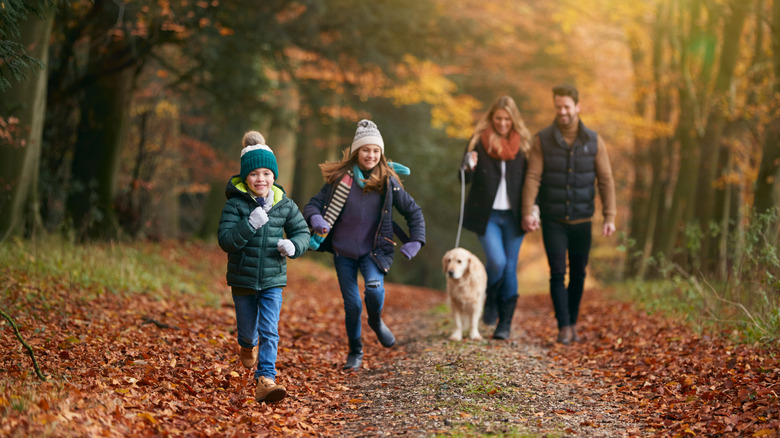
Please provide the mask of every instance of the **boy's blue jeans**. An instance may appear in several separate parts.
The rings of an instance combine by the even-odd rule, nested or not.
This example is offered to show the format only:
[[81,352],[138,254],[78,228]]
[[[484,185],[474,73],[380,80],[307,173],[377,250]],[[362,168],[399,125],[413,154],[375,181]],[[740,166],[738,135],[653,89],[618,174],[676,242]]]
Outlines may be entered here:
[[275,364],[277,356],[279,338],[278,331],[278,326],[282,301],[282,288],[271,288],[257,291],[252,295],[232,295],[235,306],[237,329],[237,340],[240,346],[250,349],[259,344],[258,361],[257,368],[254,373],[254,378],[265,377],[275,380],[276,373]]
[[384,274],[368,255],[361,257],[357,260],[338,255],[334,255],[334,264],[344,303],[346,332],[349,340],[357,340],[361,338],[361,318],[362,306],[357,278],[358,271],[362,273],[366,288],[364,292],[366,307],[369,318],[377,318],[381,316],[384,300]]
[[486,254],[486,269],[488,276],[488,287],[492,286],[501,280],[503,281],[496,297],[499,302],[504,302],[518,295],[517,267],[520,249],[524,236],[511,210],[491,210],[485,234],[477,236]]

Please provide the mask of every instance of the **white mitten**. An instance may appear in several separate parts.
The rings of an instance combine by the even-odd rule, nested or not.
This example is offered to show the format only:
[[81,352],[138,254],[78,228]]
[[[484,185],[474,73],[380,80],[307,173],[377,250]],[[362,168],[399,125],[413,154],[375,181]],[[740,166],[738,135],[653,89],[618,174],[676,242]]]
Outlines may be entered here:
[[258,207],[253,210],[248,219],[249,223],[255,230],[265,225],[268,221],[268,216],[265,210],[261,207]]
[[286,239],[280,239],[277,244],[277,248],[282,256],[291,257],[295,254],[295,249],[294,245],[290,240]]

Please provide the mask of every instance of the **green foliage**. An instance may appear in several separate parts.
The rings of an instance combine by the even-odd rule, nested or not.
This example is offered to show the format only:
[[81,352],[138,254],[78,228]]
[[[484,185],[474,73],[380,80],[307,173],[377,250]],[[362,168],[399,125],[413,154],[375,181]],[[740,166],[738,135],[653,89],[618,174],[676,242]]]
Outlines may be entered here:
[[[78,245],[61,237],[52,235],[36,240],[14,239],[0,246],[0,266],[6,267],[2,275],[17,278],[40,279],[45,284],[47,279],[54,280],[64,279],[71,289],[87,291],[86,295],[96,296],[106,293],[142,293],[157,297],[165,291],[174,291],[203,298],[210,303],[216,303],[219,299],[203,286],[208,283],[202,273],[209,269],[205,266],[190,266],[168,263],[160,254],[164,244],[127,245],[113,242]],[[187,243],[177,243],[175,247],[165,247],[165,250],[180,251],[184,260],[187,252]]]
[[10,77],[17,82],[23,82],[30,71],[42,70],[44,66],[40,61],[28,55],[24,46],[15,41],[20,39],[19,24],[32,16],[43,18],[48,10],[60,2],[56,0],[39,0],[35,1],[23,0],[3,0],[0,10],[0,93],[11,87],[6,70],[10,71]]
[[684,292],[681,288],[681,279],[677,277],[672,279],[647,281],[632,279],[615,286],[615,291],[619,298],[630,300],[637,303],[650,314],[659,314],[676,319],[690,322],[695,327],[701,324],[700,319],[693,319],[701,313],[697,310],[703,305],[700,301],[694,302],[692,295]]
[[602,241],[598,235],[594,241],[589,257],[588,270],[588,275],[593,277],[599,282],[605,284],[612,284],[620,282],[624,280],[624,270],[617,268],[623,264],[626,252],[615,246],[609,241]]
[[[640,302],[644,307],[653,312],[657,311],[683,319],[701,330],[720,332],[742,342],[776,342],[780,337],[780,259],[778,255],[776,225],[779,210],[775,208],[767,213],[754,215],[743,235],[736,236],[730,244],[735,252],[727,274],[723,279],[716,279],[696,271],[691,272],[659,255],[648,263],[660,273],[661,280],[656,282],[633,280],[620,287],[621,295]],[[686,251],[682,252],[694,266],[701,266],[699,247],[703,233],[692,227],[686,231],[687,240]],[[710,228],[709,232],[718,233],[717,229]]]

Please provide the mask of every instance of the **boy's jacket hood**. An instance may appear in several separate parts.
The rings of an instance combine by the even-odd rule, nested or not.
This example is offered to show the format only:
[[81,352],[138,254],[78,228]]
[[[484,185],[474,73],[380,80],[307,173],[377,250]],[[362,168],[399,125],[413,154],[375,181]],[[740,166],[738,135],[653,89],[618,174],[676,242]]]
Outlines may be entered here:
[[[254,198],[245,183],[241,180],[239,175],[234,175],[228,182],[226,186],[225,193],[226,198],[241,197],[245,197]],[[275,183],[271,188],[274,194],[272,205],[276,205],[285,195],[284,189]]]

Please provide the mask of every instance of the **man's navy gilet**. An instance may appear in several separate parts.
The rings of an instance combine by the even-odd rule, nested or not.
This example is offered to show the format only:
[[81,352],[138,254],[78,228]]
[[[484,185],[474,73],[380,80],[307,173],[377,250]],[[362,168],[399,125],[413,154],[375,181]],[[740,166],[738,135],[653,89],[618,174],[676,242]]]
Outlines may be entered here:
[[544,158],[544,168],[537,202],[543,219],[562,220],[573,220],[591,218],[594,212],[596,169],[595,161],[598,145],[597,132],[587,129],[580,120],[578,128],[578,134],[572,146],[567,145],[555,122],[550,126],[538,131]]

